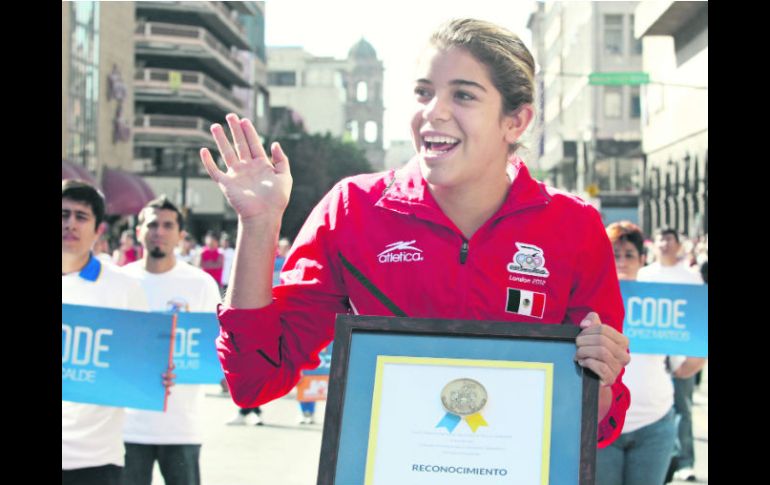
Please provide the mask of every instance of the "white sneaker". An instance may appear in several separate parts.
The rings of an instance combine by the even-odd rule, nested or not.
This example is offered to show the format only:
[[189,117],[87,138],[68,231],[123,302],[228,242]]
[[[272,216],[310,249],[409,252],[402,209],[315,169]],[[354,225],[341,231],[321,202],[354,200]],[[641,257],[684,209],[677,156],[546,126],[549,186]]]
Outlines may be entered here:
[[313,414],[307,411],[303,411],[303,413],[301,417],[298,422],[301,425],[309,424],[313,424],[315,423]]
[[686,467],[676,471],[673,475],[673,479],[677,481],[697,481],[696,477],[693,467]]
[[238,413],[236,417],[226,423],[228,425],[245,425],[246,423],[246,416],[242,415],[243,414]]
[[260,426],[264,425],[264,423],[260,415],[253,413],[252,414],[254,417],[254,423],[256,426]]

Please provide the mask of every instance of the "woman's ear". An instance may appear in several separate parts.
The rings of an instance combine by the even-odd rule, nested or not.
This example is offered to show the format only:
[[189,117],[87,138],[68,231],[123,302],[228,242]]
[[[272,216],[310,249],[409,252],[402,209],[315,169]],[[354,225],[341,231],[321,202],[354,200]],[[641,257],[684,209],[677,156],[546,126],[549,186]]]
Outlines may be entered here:
[[534,116],[534,111],[531,104],[524,104],[511,114],[505,116],[504,120],[506,132],[505,137],[505,141],[509,144],[513,144],[518,141],[531,122]]

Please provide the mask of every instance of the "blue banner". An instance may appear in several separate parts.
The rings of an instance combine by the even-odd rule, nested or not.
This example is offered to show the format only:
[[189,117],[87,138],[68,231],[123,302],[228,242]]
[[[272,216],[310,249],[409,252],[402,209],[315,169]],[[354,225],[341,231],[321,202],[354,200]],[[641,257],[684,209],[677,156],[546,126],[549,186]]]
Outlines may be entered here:
[[330,371],[332,353],[333,345],[332,341],[326,348],[319,353],[319,357],[321,360],[321,362],[317,368],[312,370],[303,370],[302,373],[304,375],[329,375]]
[[219,334],[219,321],[214,313],[179,312],[178,317],[173,356],[177,384],[219,384],[224,375],[217,355],[215,341]]
[[629,348],[632,353],[644,354],[682,355],[696,357],[708,357],[708,285],[656,283],[631,281],[619,281],[625,308],[625,317],[623,325],[623,332],[630,340]]
[[163,411],[165,406],[166,390],[162,383],[162,376],[169,364],[173,326],[173,315],[85,306],[62,304],[62,400],[101,405]]

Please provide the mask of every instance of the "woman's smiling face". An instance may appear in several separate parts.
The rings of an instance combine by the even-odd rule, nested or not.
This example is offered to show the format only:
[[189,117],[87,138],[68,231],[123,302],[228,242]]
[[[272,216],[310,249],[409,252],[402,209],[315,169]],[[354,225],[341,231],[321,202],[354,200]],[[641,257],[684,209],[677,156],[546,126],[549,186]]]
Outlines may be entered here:
[[505,169],[508,158],[509,144],[514,143],[523,130],[519,130],[514,115],[502,115],[502,97],[491,81],[487,67],[464,48],[458,47],[439,49],[431,46],[426,49],[419,61],[414,91],[416,104],[411,126],[414,146],[419,155],[423,177],[433,186],[451,187],[481,185],[505,176]]

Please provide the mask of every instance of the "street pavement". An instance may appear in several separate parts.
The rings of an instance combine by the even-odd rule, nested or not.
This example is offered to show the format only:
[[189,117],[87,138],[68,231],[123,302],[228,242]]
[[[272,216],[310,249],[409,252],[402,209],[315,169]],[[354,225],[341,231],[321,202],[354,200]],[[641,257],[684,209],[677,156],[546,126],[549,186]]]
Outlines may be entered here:
[[695,390],[693,398],[693,428],[695,455],[695,470],[697,482],[674,481],[669,483],[677,485],[683,485],[695,483],[708,483],[708,362],[704,369],[700,386]]
[[[295,392],[261,407],[264,425],[256,426],[252,424],[235,426],[224,424],[236,416],[238,409],[229,396],[221,394],[219,385],[206,385],[202,415],[204,441],[201,451],[201,480],[203,485],[315,485],[319,461],[325,402],[319,402],[316,408],[316,424],[308,425],[297,424],[301,415]],[[156,463],[152,484],[157,485],[164,483]]]
[[[319,402],[316,411],[316,425],[298,425],[300,414],[295,394],[291,393],[262,407],[264,425],[229,426],[224,423],[236,416],[237,408],[228,395],[221,395],[219,385],[206,386],[202,417],[203,422],[204,442],[201,453],[201,472],[203,485],[315,485],[319,461],[325,403]],[[695,391],[693,412],[697,483],[708,483],[708,369],[707,365],[700,387]],[[164,484],[156,463],[153,480],[154,485]],[[686,485],[694,483],[674,481],[673,485]]]

